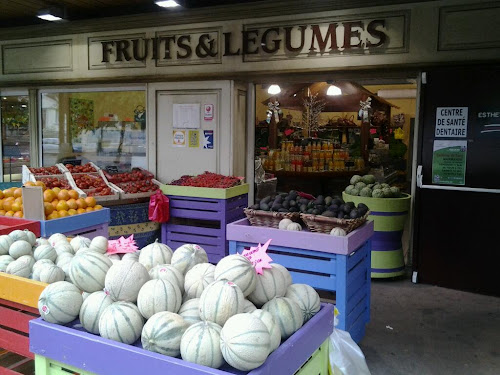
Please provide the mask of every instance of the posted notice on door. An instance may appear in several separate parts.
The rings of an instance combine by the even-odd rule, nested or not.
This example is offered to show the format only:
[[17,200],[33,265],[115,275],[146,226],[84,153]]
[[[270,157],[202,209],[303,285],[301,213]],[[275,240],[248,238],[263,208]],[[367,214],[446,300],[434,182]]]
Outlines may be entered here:
[[441,137],[454,138],[467,138],[468,108],[469,107],[437,107],[436,118],[435,137],[437,138]]
[[453,141],[435,140],[433,147],[432,176],[432,182],[435,184],[460,185],[465,185],[466,160],[467,150],[467,141]]

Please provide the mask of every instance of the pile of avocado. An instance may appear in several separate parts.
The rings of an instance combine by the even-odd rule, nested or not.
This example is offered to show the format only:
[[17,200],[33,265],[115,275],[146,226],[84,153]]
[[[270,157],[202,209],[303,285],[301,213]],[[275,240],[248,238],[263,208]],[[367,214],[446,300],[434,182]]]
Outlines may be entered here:
[[398,198],[403,197],[398,187],[392,187],[388,184],[384,183],[381,184],[377,183],[375,177],[372,175],[363,175],[365,176],[353,175],[350,181],[350,185],[346,187],[345,192],[350,195],[366,197],[379,198]]
[[312,200],[300,197],[296,191],[293,190],[288,193],[279,193],[275,195],[266,197],[260,200],[257,200],[255,204],[250,207],[251,209],[275,212],[294,212],[308,214],[321,215],[327,217],[332,217],[344,219],[353,219],[362,217],[368,212],[368,208],[365,204],[361,203],[356,207],[353,202],[345,202],[339,197],[332,197],[330,196],[324,197],[320,194],[316,199]]

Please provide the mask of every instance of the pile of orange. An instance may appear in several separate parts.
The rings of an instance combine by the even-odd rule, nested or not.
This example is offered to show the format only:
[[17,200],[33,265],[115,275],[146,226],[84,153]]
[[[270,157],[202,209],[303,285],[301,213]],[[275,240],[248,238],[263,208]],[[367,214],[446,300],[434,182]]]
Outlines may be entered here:
[[[43,190],[44,208],[46,220],[61,218],[102,209],[102,205],[98,205],[94,197],[80,198],[78,192],[74,190],[67,190],[56,187],[48,190],[42,182],[38,181],[36,182],[26,182],[24,186],[41,186]],[[23,218],[22,188],[10,188],[0,191],[0,216],[14,217]]]

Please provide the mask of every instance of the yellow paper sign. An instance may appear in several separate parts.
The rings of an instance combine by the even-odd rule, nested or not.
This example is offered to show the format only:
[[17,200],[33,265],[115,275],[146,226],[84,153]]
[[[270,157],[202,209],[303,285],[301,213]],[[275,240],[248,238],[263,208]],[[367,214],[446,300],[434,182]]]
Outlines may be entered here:
[[191,130],[190,129],[188,139],[190,149],[191,148],[199,148],[200,139],[198,130]]

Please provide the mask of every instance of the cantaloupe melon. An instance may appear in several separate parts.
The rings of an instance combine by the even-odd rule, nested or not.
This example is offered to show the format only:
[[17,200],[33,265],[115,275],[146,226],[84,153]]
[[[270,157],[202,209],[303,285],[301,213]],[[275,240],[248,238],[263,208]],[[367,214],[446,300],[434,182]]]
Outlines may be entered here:
[[143,348],[150,351],[155,352],[174,357],[180,356],[180,345],[182,336],[189,326],[182,317],[177,314],[170,312],[160,312],[153,315],[146,323],[142,331],[141,340]]
[[169,264],[162,265],[158,265],[152,268],[149,272],[151,279],[159,279],[168,280],[177,283],[182,294],[184,291],[184,283],[185,279],[183,274],[175,267]]
[[7,267],[5,272],[9,274],[15,275],[20,277],[29,278],[29,277],[31,273],[31,269],[29,263],[22,261],[16,260],[10,263],[9,263]]
[[36,236],[34,233],[26,229],[24,231],[27,237],[27,241],[33,246],[35,246],[37,237]]
[[250,313],[257,309],[255,305],[251,302],[249,300],[245,299],[244,302],[244,307],[242,312],[246,313]]
[[196,265],[187,272],[185,276],[184,287],[184,299],[187,300],[200,297],[204,289],[215,280],[214,277],[215,266],[209,263],[202,263]]
[[41,237],[36,239],[34,247],[38,247],[38,246],[47,244],[51,245],[50,244],[49,240]]
[[186,361],[213,368],[218,368],[222,366],[224,361],[220,347],[220,339],[221,327],[215,323],[204,321],[192,325],[186,330],[181,339],[180,351],[182,359]]
[[32,269],[36,261],[34,257],[30,255],[23,255],[16,260],[21,261],[28,262],[30,269]]
[[87,294],[81,307],[79,315],[79,319],[84,329],[91,333],[95,334],[99,334],[99,321],[100,317],[106,308],[112,304],[113,300],[104,291],[98,291],[93,293],[89,294],[85,292],[82,294]]
[[193,267],[197,264],[204,263],[208,263],[208,257],[205,251],[201,246],[193,244],[184,244],[175,250],[174,254],[172,255],[171,264],[174,266],[185,275],[189,269]]
[[263,269],[263,274],[257,274],[256,286],[254,292],[250,294],[247,298],[258,307],[260,307],[275,297],[283,297],[286,292],[286,287],[285,280],[281,271],[276,268],[271,264],[272,268],[268,269]]
[[112,264],[112,263],[105,255],[92,251],[78,253],[73,258],[69,266],[69,275],[72,282],[83,291],[92,293],[103,289],[106,275]]
[[274,318],[280,329],[281,336],[282,340],[285,340],[303,326],[303,316],[302,311],[299,306],[294,300],[284,297],[277,297],[266,303],[262,308],[264,310],[269,312]]
[[77,236],[72,239],[71,239],[70,243],[76,254],[79,250],[80,252],[80,249],[89,248],[91,241],[89,238],[82,236]]
[[58,242],[67,242],[67,238],[64,234],[60,233],[56,233],[52,235],[48,238],[48,240],[49,244],[54,247]]
[[144,320],[136,305],[130,302],[119,301],[111,304],[103,311],[99,319],[99,332],[102,337],[127,344],[132,344],[140,338],[144,324]]
[[38,301],[38,308],[42,319],[51,323],[61,324],[65,324],[70,322],[77,318],[83,301],[80,290],[74,285],[65,281],[61,281],[48,285],[42,292]]
[[295,301],[299,306],[303,314],[304,323],[313,317],[320,309],[321,306],[319,294],[310,286],[306,284],[293,284],[288,287],[285,297],[287,297]]
[[56,250],[50,245],[41,245],[36,248],[34,252],[34,256],[36,260],[44,259],[48,259],[52,261],[52,262],[56,262],[57,256],[58,256]]
[[9,235],[12,239],[14,242],[20,240],[22,240],[28,242],[32,246],[26,233],[22,230],[15,230],[11,232],[10,231]]
[[136,261],[138,262],[140,254],[140,251],[136,251],[132,253],[128,253],[124,254],[123,255],[121,259],[124,260],[131,260]]
[[150,278],[148,271],[141,263],[130,260],[123,260],[120,262],[112,265],[106,274],[105,283],[105,288],[114,301],[122,301],[133,302],[137,301],[137,297],[140,289]]
[[254,291],[256,286],[256,272],[251,262],[245,257],[239,254],[232,254],[221,259],[216,266],[214,275],[216,280],[226,279],[233,282],[239,286],[245,297],[246,297]]
[[14,259],[18,259],[20,257],[24,255],[33,255],[32,248],[31,244],[28,242],[24,240],[18,240],[13,242],[11,246],[9,248],[9,255],[11,255]]
[[98,252],[102,254],[106,254],[108,247],[108,240],[106,237],[102,236],[95,236],[91,241],[89,247],[90,250]]
[[7,266],[15,260],[14,258],[13,258],[9,255],[0,255],[0,272],[6,272]]
[[154,279],[148,281],[143,285],[138,294],[137,303],[139,310],[145,319],[148,319],[158,312],[165,311],[176,313],[179,311],[182,300],[182,295],[176,283],[172,283],[171,281],[158,279]]
[[40,281],[40,273],[43,268],[49,266],[54,265],[54,264],[51,260],[47,259],[42,259],[40,260],[35,262],[35,263],[32,268],[32,273],[31,277],[33,280]]
[[270,352],[271,352],[278,348],[281,342],[281,333],[280,329],[273,316],[269,312],[259,309],[257,309],[250,313],[256,317],[260,319],[266,326],[270,335]]
[[63,253],[59,255],[58,256],[55,263],[55,264],[60,267],[63,268],[64,265],[70,263],[74,256],[73,254],[69,253]]
[[[73,247],[70,244],[70,243],[66,241],[67,242],[59,242],[55,244],[54,248],[58,256],[59,256],[63,253],[75,254]],[[48,243],[46,244],[50,246]],[[38,246],[39,247],[43,245]]]
[[8,235],[0,235],[0,256],[9,254],[9,249],[13,242],[14,242],[12,238]]
[[249,371],[258,367],[264,363],[270,352],[270,336],[267,327],[259,318],[247,313],[233,315],[222,328],[220,344],[222,355],[229,365],[241,371]]
[[195,298],[187,301],[182,304],[178,312],[179,315],[182,316],[185,321],[189,324],[194,324],[200,322],[201,320],[199,312],[200,298]]
[[290,273],[287,268],[280,264],[276,263],[272,263],[272,267],[277,269],[280,270],[284,277],[285,281],[286,288],[292,284],[292,277]]
[[64,281],[65,277],[65,274],[63,270],[59,267],[55,265],[47,265],[41,268],[39,275],[39,281],[43,282],[44,283],[51,284],[60,281]]
[[145,266],[148,271],[157,265],[166,264],[170,264],[171,262],[173,251],[166,244],[159,243],[157,239],[154,243],[150,244],[141,249],[138,261]]
[[211,321],[218,324],[223,327],[225,322],[232,316],[242,312],[244,297],[239,287],[235,283],[225,280],[218,280],[210,284],[202,293],[200,297],[200,319]]

